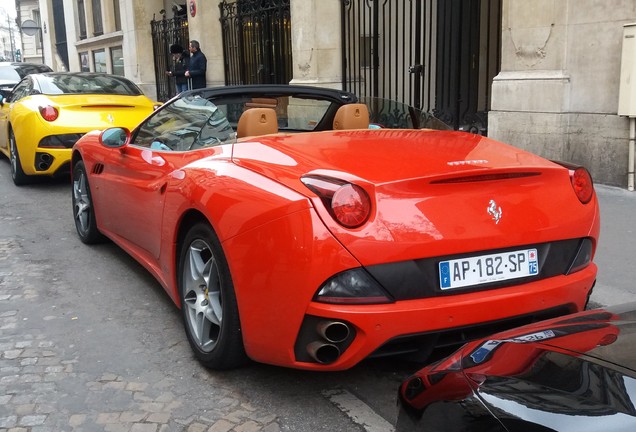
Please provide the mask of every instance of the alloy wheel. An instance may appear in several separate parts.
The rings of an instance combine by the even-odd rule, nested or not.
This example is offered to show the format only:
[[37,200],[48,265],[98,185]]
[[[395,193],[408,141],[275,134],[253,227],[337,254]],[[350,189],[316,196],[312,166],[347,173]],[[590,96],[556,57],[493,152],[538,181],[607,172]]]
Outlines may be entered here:
[[84,171],[80,171],[77,178],[74,179],[73,184],[73,193],[74,215],[77,225],[82,234],[85,236],[89,229],[90,215],[91,207],[90,198],[88,194],[88,185],[86,175]]
[[223,317],[221,289],[221,280],[217,261],[210,246],[204,241],[196,238],[189,246],[185,263],[183,281],[184,281],[183,290],[184,305],[187,322],[194,340],[200,349],[204,352],[210,352],[215,348],[220,334]]

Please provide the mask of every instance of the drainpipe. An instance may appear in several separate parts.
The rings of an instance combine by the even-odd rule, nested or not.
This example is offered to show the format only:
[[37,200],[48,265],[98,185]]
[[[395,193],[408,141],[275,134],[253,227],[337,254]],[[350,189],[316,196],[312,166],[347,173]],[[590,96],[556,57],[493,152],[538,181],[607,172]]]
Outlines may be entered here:
[[628,162],[628,191],[634,191],[634,185],[635,157],[634,152],[635,154],[636,130],[636,117],[629,117],[629,145],[628,152],[629,150]]
[[629,191],[634,191],[636,124],[636,23],[624,24],[622,51],[620,69],[619,101],[617,115],[629,117],[629,135],[628,158],[628,177],[627,182]]

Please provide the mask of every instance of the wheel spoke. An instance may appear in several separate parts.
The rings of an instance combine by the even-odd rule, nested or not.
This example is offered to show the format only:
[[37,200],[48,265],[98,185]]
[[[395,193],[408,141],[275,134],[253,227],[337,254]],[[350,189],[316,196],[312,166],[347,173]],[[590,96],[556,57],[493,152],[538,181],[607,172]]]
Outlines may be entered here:
[[[209,313],[211,320],[215,321],[220,326],[222,322],[222,299],[220,291],[220,282],[218,266],[215,259],[214,264],[210,266],[210,271],[207,283],[209,304],[211,309]],[[214,317],[212,320],[212,313]]]
[[195,241],[190,247],[189,257],[190,269],[190,280],[195,283],[199,283],[204,282],[203,274],[204,272],[206,263],[203,260],[201,253],[201,249],[195,246]]
[[199,314],[199,320],[198,324],[201,337],[200,342],[201,348],[205,351],[207,351],[214,347],[216,342],[216,338],[212,338],[212,331],[218,327],[212,324],[207,318],[206,314]]
[[83,233],[87,231],[88,227],[88,223],[89,213],[88,215],[89,206],[85,203],[76,203],[76,219],[78,222]]

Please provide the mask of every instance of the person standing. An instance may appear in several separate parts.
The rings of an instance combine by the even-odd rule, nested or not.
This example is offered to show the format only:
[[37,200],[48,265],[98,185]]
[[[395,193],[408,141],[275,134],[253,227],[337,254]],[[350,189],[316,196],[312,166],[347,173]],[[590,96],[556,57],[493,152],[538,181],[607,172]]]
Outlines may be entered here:
[[189,90],[189,78],[185,74],[189,67],[190,55],[188,51],[184,50],[182,46],[177,44],[175,44],[170,46],[170,51],[173,57],[173,69],[166,72],[168,76],[175,77],[176,90],[177,94],[187,90]]
[[191,54],[189,66],[185,72],[185,76],[191,78],[192,89],[205,88],[206,86],[206,78],[207,60],[205,55],[201,51],[199,42],[195,40],[191,40],[189,46],[189,50]]

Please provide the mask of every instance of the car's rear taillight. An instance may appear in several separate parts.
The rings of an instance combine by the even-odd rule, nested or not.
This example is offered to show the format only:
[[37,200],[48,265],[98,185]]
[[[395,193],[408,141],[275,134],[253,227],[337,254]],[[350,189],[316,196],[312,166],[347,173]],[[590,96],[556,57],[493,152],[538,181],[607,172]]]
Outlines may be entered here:
[[51,122],[57,119],[59,114],[58,110],[54,107],[49,105],[45,106],[41,106],[39,107],[39,111],[42,117],[47,121]]
[[337,221],[347,228],[354,228],[360,226],[368,219],[371,209],[370,200],[365,191],[359,186],[351,184],[345,184],[338,188],[333,195],[331,202],[331,207]]
[[583,167],[567,162],[553,160],[552,162],[556,163],[568,169],[569,171],[572,187],[577,197],[581,203],[586,204],[590,202],[594,194],[594,188],[592,178],[589,172]]
[[345,181],[319,176],[306,176],[302,178],[303,183],[311,190],[318,195],[333,218],[341,225],[347,228],[355,228],[364,224],[368,219],[371,213],[371,200],[368,194],[362,187]]
[[571,175],[571,181],[576,195],[581,202],[585,204],[589,202],[592,198],[594,191],[593,182],[591,176],[587,170],[582,167],[577,167]]

